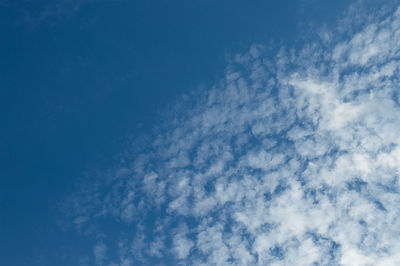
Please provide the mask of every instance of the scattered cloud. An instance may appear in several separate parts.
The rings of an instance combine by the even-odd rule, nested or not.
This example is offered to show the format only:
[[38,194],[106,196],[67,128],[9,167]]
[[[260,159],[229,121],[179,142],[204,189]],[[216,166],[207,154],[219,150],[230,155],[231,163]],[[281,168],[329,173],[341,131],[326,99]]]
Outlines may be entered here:
[[398,180],[400,168],[400,92],[399,88],[400,32],[400,9],[391,7],[360,17],[356,7],[351,7],[336,29],[323,29],[318,34],[322,39],[311,40],[300,49],[293,50],[282,48],[274,58],[267,56],[266,47],[255,45],[248,52],[235,56],[228,68],[224,79],[194,99],[195,107],[174,113],[175,117],[161,129],[148,148],[126,157],[121,165],[108,172],[82,196],[74,195],[75,206],[70,214],[79,231],[94,225],[101,231],[103,220],[113,220],[116,226],[101,233],[116,237],[129,229],[131,238],[122,246],[126,251],[123,256],[105,256],[106,247],[101,242],[96,244],[94,250],[96,261],[100,265],[108,259],[116,265],[130,265],[123,263],[218,265],[397,265],[400,261],[400,189]]

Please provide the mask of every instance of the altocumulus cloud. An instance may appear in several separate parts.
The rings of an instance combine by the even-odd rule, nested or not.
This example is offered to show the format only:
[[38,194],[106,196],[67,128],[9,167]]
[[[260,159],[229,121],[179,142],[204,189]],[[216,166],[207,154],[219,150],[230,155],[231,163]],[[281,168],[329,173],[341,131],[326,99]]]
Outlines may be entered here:
[[125,162],[101,174],[102,178],[91,186],[87,186],[68,201],[70,219],[79,231],[90,232],[96,262],[100,265],[367,265],[400,265],[400,187],[398,178],[400,167],[400,100],[399,96],[400,22],[400,9],[392,6],[373,15],[360,15],[358,7],[350,8],[336,29],[320,30],[319,39],[310,41],[300,49],[290,50],[281,49],[273,58],[265,56],[265,47],[255,45],[248,52],[235,56],[227,68],[225,78],[194,100],[195,106],[189,109],[181,108],[175,114],[175,118],[166,124],[147,149],[126,157]]

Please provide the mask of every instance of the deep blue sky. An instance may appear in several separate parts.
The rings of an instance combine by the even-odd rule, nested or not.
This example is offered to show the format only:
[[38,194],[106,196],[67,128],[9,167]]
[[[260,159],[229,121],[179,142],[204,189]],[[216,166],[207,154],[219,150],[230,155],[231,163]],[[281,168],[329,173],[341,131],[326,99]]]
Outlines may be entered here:
[[57,0],[53,1],[0,1],[0,251],[0,265],[73,265],[72,256],[85,247],[85,239],[74,233],[64,233],[57,224],[59,202],[72,191],[87,169],[123,150],[127,136],[134,138],[150,132],[159,117],[158,113],[176,97],[202,86],[208,86],[223,76],[228,56],[247,50],[254,43],[294,46],[301,41],[306,29],[311,25],[331,24],[345,7],[345,1],[286,0],[223,1],[70,1]]

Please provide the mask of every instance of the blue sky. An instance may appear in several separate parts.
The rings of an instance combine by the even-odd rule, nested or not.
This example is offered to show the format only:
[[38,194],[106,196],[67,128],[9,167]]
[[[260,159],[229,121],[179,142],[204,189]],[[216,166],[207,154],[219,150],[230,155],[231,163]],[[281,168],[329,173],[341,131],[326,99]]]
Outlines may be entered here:
[[14,1],[2,0],[0,4],[0,119],[0,265],[354,265],[399,265],[400,214],[396,206],[400,203],[399,172],[400,159],[399,118],[399,71],[400,13],[397,1],[320,1],[310,0],[276,1],[126,1],[99,0]]

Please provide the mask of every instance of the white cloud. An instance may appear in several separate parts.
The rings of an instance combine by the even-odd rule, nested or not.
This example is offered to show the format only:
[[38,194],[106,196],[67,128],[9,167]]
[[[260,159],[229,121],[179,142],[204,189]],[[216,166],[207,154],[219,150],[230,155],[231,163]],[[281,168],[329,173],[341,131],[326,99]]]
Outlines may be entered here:
[[174,237],[174,248],[179,259],[185,259],[189,255],[190,251],[193,246],[193,242],[185,237],[186,236],[178,235]]
[[[95,189],[86,207],[79,207],[75,221],[80,226],[99,217],[111,217],[135,228],[136,232],[128,259],[142,262],[151,261],[205,265],[311,265],[317,262],[323,265],[396,265],[400,263],[400,215],[399,204],[400,136],[399,73],[400,11],[388,11],[364,18],[364,23],[353,29],[350,22],[354,8],[341,23],[339,30],[319,35],[331,37],[304,45],[303,49],[291,52],[282,49],[275,59],[265,58],[262,46],[253,46],[248,53],[236,56],[224,79],[200,98],[193,109],[177,116],[154,141],[151,151],[145,151],[125,170],[115,175],[103,190]],[[104,259],[102,250],[100,245],[95,256],[99,261]],[[348,22],[347,33],[343,30]]]

